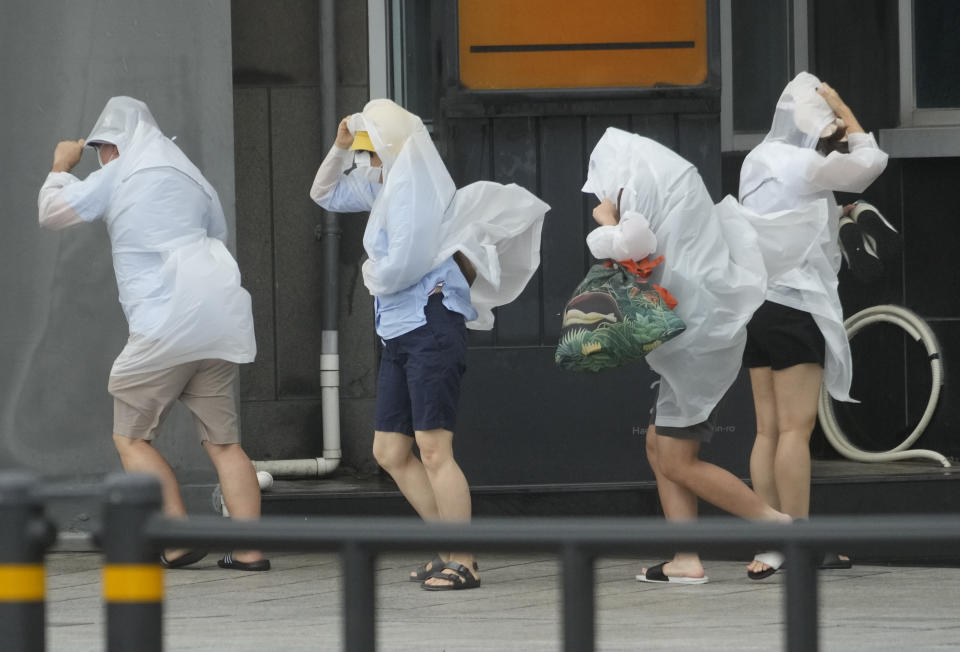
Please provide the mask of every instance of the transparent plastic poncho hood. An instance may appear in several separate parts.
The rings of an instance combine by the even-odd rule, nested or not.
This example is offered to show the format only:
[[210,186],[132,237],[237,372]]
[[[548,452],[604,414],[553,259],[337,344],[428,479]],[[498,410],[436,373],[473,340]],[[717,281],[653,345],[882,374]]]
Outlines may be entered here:
[[[106,143],[116,144],[120,155],[80,183],[68,184],[61,193],[64,200],[86,219],[103,218],[111,235],[121,304],[130,326],[130,340],[116,360],[111,373],[116,376],[155,371],[193,360],[215,358],[240,363],[253,361],[256,352],[250,296],[241,286],[238,266],[225,246],[226,222],[217,193],[183,152],[161,132],[146,104],[130,97],[111,97],[87,138],[87,144]],[[139,174],[148,171],[170,171],[177,183],[197,184],[182,193],[172,192],[163,174]],[[135,273],[129,273],[129,260],[158,260],[160,264],[146,263]],[[151,292],[143,294],[143,278],[150,278]]]
[[519,295],[538,267],[542,223],[549,206],[521,186],[482,181],[457,189],[421,119],[390,100],[378,99],[370,102],[347,122],[350,132],[366,131],[383,164],[383,186],[371,209],[363,240],[368,259],[363,266],[364,282],[372,295],[381,296],[394,293],[411,286],[459,250],[468,258],[478,272],[471,290],[471,302],[478,313],[477,319],[467,324],[472,329],[490,329],[493,325],[493,308],[513,301]]

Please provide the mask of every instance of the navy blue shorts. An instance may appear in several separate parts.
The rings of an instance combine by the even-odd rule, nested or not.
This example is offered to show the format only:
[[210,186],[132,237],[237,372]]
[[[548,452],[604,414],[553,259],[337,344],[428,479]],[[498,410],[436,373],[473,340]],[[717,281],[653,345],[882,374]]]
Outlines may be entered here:
[[442,302],[442,294],[431,295],[425,308],[426,324],[400,336],[386,340],[380,363],[376,404],[375,430],[413,435],[415,431],[441,429],[454,431],[462,377],[466,368],[467,337],[464,316],[445,307]]

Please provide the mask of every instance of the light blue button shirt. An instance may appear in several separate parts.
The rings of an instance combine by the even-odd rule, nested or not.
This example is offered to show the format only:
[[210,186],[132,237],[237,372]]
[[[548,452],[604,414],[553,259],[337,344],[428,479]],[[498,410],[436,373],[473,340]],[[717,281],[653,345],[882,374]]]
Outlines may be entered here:
[[[478,315],[470,300],[470,287],[455,261],[451,257],[423,276],[419,282],[395,293],[375,297],[376,332],[384,340],[396,338],[427,323],[424,311],[430,295],[438,285],[442,285],[443,303],[448,309],[463,315],[467,321],[475,320]],[[330,193],[316,202],[332,212],[350,212],[369,211],[375,198],[383,186],[360,179],[354,179],[348,174],[343,176]]]

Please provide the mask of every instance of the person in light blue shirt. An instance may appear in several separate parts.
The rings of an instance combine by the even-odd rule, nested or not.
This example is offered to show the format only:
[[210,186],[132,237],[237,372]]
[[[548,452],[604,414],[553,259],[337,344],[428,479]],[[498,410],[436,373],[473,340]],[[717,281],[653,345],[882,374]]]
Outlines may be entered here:
[[[471,302],[471,288],[465,275],[475,276],[468,259],[451,255],[436,263],[433,253],[441,233],[430,216],[442,215],[454,193],[446,171],[433,177],[439,159],[419,119],[391,102],[382,99],[378,132],[371,122],[364,131],[349,128],[350,116],[340,123],[335,143],[319,168],[310,197],[325,209],[335,212],[372,212],[363,241],[370,259],[364,265],[364,281],[375,298],[376,330],[384,345],[378,378],[373,454],[378,462],[393,478],[406,499],[423,519],[462,522],[471,518],[471,499],[468,483],[452,452],[461,379],[466,368],[466,323],[479,317]],[[472,553],[440,553],[409,576],[427,590],[454,590],[480,587],[478,568]],[[412,452],[414,441],[420,449],[420,460]],[[383,183],[386,175],[392,175],[392,184]]]

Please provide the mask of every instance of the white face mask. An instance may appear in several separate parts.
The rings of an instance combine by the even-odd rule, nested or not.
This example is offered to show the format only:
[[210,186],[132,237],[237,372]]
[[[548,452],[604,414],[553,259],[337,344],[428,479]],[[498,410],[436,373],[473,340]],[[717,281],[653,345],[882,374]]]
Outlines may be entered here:
[[373,184],[379,184],[381,179],[382,169],[376,166],[367,166],[363,167],[357,168],[357,172],[368,181]]
[[96,153],[98,162],[102,169],[109,161],[105,163],[102,159],[101,155],[102,147],[98,145],[95,148]]
[[372,184],[376,184],[380,183],[382,168],[378,166],[372,166],[370,160],[370,152],[363,151],[357,153],[355,157],[356,168],[352,174],[357,174]]

